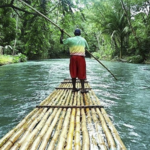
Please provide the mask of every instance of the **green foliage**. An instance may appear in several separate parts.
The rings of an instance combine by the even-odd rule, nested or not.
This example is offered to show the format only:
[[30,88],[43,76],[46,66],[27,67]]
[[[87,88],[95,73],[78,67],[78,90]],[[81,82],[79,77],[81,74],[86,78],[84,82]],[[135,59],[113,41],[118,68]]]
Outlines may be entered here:
[[0,55],[0,65],[8,64],[13,62],[13,57],[9,55]]
[[26,56],[23,54],[19,53],[18,55],[13,56],[13,63],[24,62],[28,61],[27,60],[27,56]]
[[13,61],[11,62],[16,63],[20,62],[20,59],[18,55],[17,55],[13,57]]
[[6,45],[10,45],[11,41],[14,39],[16,30],[15,29],[15,19],[11,17],[12,13],[13,13],[11,9],[9,8],[4,8],[2,9],[1,7],[0,12],[0,21],[1,19],[0,24],[0,45],[4,46]]
[[[53,21],[57,25],[64,29],[72,36],[75,28],[80,28],[82,31],[82,36],[87,40],[90,47],[90,51],[93,52],[94,56],[100,59],[114,57],[132,56],[132,62],[142,62],[138,56],[142,57],[144,61],[146,58],[147,60],[150,55],[149,49],[150,45],[150,12],[148,8],[150,4],[145,0],[123,0],[124,8],[120,0],[81,0],[80,2],[77,0],[70,0],[48,1],[44,0],[36,1],[32,1],[30,0],[26,2],[41,12]],[[2,0],[0,5],[0,45],[5,47],[7,45],[11,45],[13,53],[21,53],[27,55],[29,59],[53,58],[55,57],[60,58],[60,55],[64,54],[64,55],[68,56],[68,48],[64,46],[59,44],[60,33],[59,29],[58,29],[29,8],[24,5],[18,1],[6,1]],[[25,60],[27,59],[23,56],[18,58],[19,55],[14,58],[14,62]],[[17,8],[10,7],[10,2],[13,2],[13,5]],[[1,6],[5,5],[5,7],[1,7]],[[12,55],[12,52],[8,53]],[[136,59],[136,58],[140,60],[138,61]],[[6,6],[9,4],[9,7]]]
[[100,59],[101,58],[100,53],[96,52],[95,52],[93,53],[92,53],[95,58]]
[[26,62],[27,60],[27,56],[21,53],[19,53],[18,56],[20,60],[20,62]]
[[131,63],[141,63],[143,59],[142,56],[138,55],[136,56],[131,56],[127,58],[127,61]]
[[0,65],[11,64],[12,63],[25,62],[27,61],[27,56],[26,56],[23,54],[19,53],[19,54],[14,56],[10,55],[0,55]]

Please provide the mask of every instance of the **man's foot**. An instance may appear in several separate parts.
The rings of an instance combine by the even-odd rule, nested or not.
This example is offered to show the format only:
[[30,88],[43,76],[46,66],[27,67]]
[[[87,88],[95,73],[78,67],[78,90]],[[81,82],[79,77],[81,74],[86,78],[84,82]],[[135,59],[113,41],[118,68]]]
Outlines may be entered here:
[[78,92],[80,90],[76,88],[71,90],[73,91],[71,92]]
[[90,91],[86,90],[81,90],[82,95],[84,93],[88,93]]

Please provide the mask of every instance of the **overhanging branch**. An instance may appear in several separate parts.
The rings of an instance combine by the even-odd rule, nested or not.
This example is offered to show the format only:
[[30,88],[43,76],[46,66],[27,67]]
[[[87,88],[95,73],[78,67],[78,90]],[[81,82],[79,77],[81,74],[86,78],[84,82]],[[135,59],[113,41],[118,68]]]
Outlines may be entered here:
[[13,5],[11,7],[14,9],[16,9],[23,12],[30,14],[36,15],[36,13],[29,12],[23,9],[17,7]]
[[4,4],[6,5],[1,5],[0,8],[11,7],[13,6],[10,4]]
[[17,7],[13,5],[14,0],[12,0],[10,4],[1,5],[0,8],[6,8],[7,7],[15,9],[26,13],[36,15],[38,13],[33,13],[25,10]]

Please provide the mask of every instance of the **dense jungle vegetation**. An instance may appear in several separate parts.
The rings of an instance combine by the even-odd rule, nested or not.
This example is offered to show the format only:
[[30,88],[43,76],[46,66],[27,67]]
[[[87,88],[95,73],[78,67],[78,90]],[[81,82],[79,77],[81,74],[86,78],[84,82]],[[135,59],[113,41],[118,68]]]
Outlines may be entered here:
[[[27,3],[42,13],[67,32],[74,37],[73,33],[76,28],[80,28],[82,31],[82,36],[87,40],[90,47],[90,52],[95,56],[100,59],[114,59],[125,60],[132,62],[141,63],[149,60],[150,54],[149,48],[150,48],[150,0],[23,0]],[[12,55],[21,54],[25,55],[30,59],[60,58],[65,56],[69,56],[67,47],[65,47],[59,43],[60,34],[60,30],[53,25],[47,21],[34,11],[29,8],[18,0],[1,0],[0,7],[0,46],[3,47],[3,54]]]

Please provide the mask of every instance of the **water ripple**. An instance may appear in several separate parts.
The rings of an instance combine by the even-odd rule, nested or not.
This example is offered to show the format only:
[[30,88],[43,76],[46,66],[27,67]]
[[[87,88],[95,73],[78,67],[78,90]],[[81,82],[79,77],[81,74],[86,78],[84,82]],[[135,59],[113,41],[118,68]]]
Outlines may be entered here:
[[[111,62],[103,61],[104,65],[109,68],[113,74],[117,77],[117,81],[111,76],[109,72],[98,63],[94,60],[86,59],[87,63],[87,78],[93,90],[96,94],[100,100],[105,109],[109,115],[110,119],[112,120],[128,150],[146,150],[150,149],[149,141],[150,141],[149,131],[150,123],[150,103],[149,99],[150,95],[150,70],[150,65],[138,64],[131,64],[116,62]],[[52,59],[54,60],[32,61],[24,63],[13,64],[0,67],[0,120],[0,138],[16,125],[37,105],[44,99],[62,82],[64,78],[70,78],[68,67],[69,67],[69,59]]]

